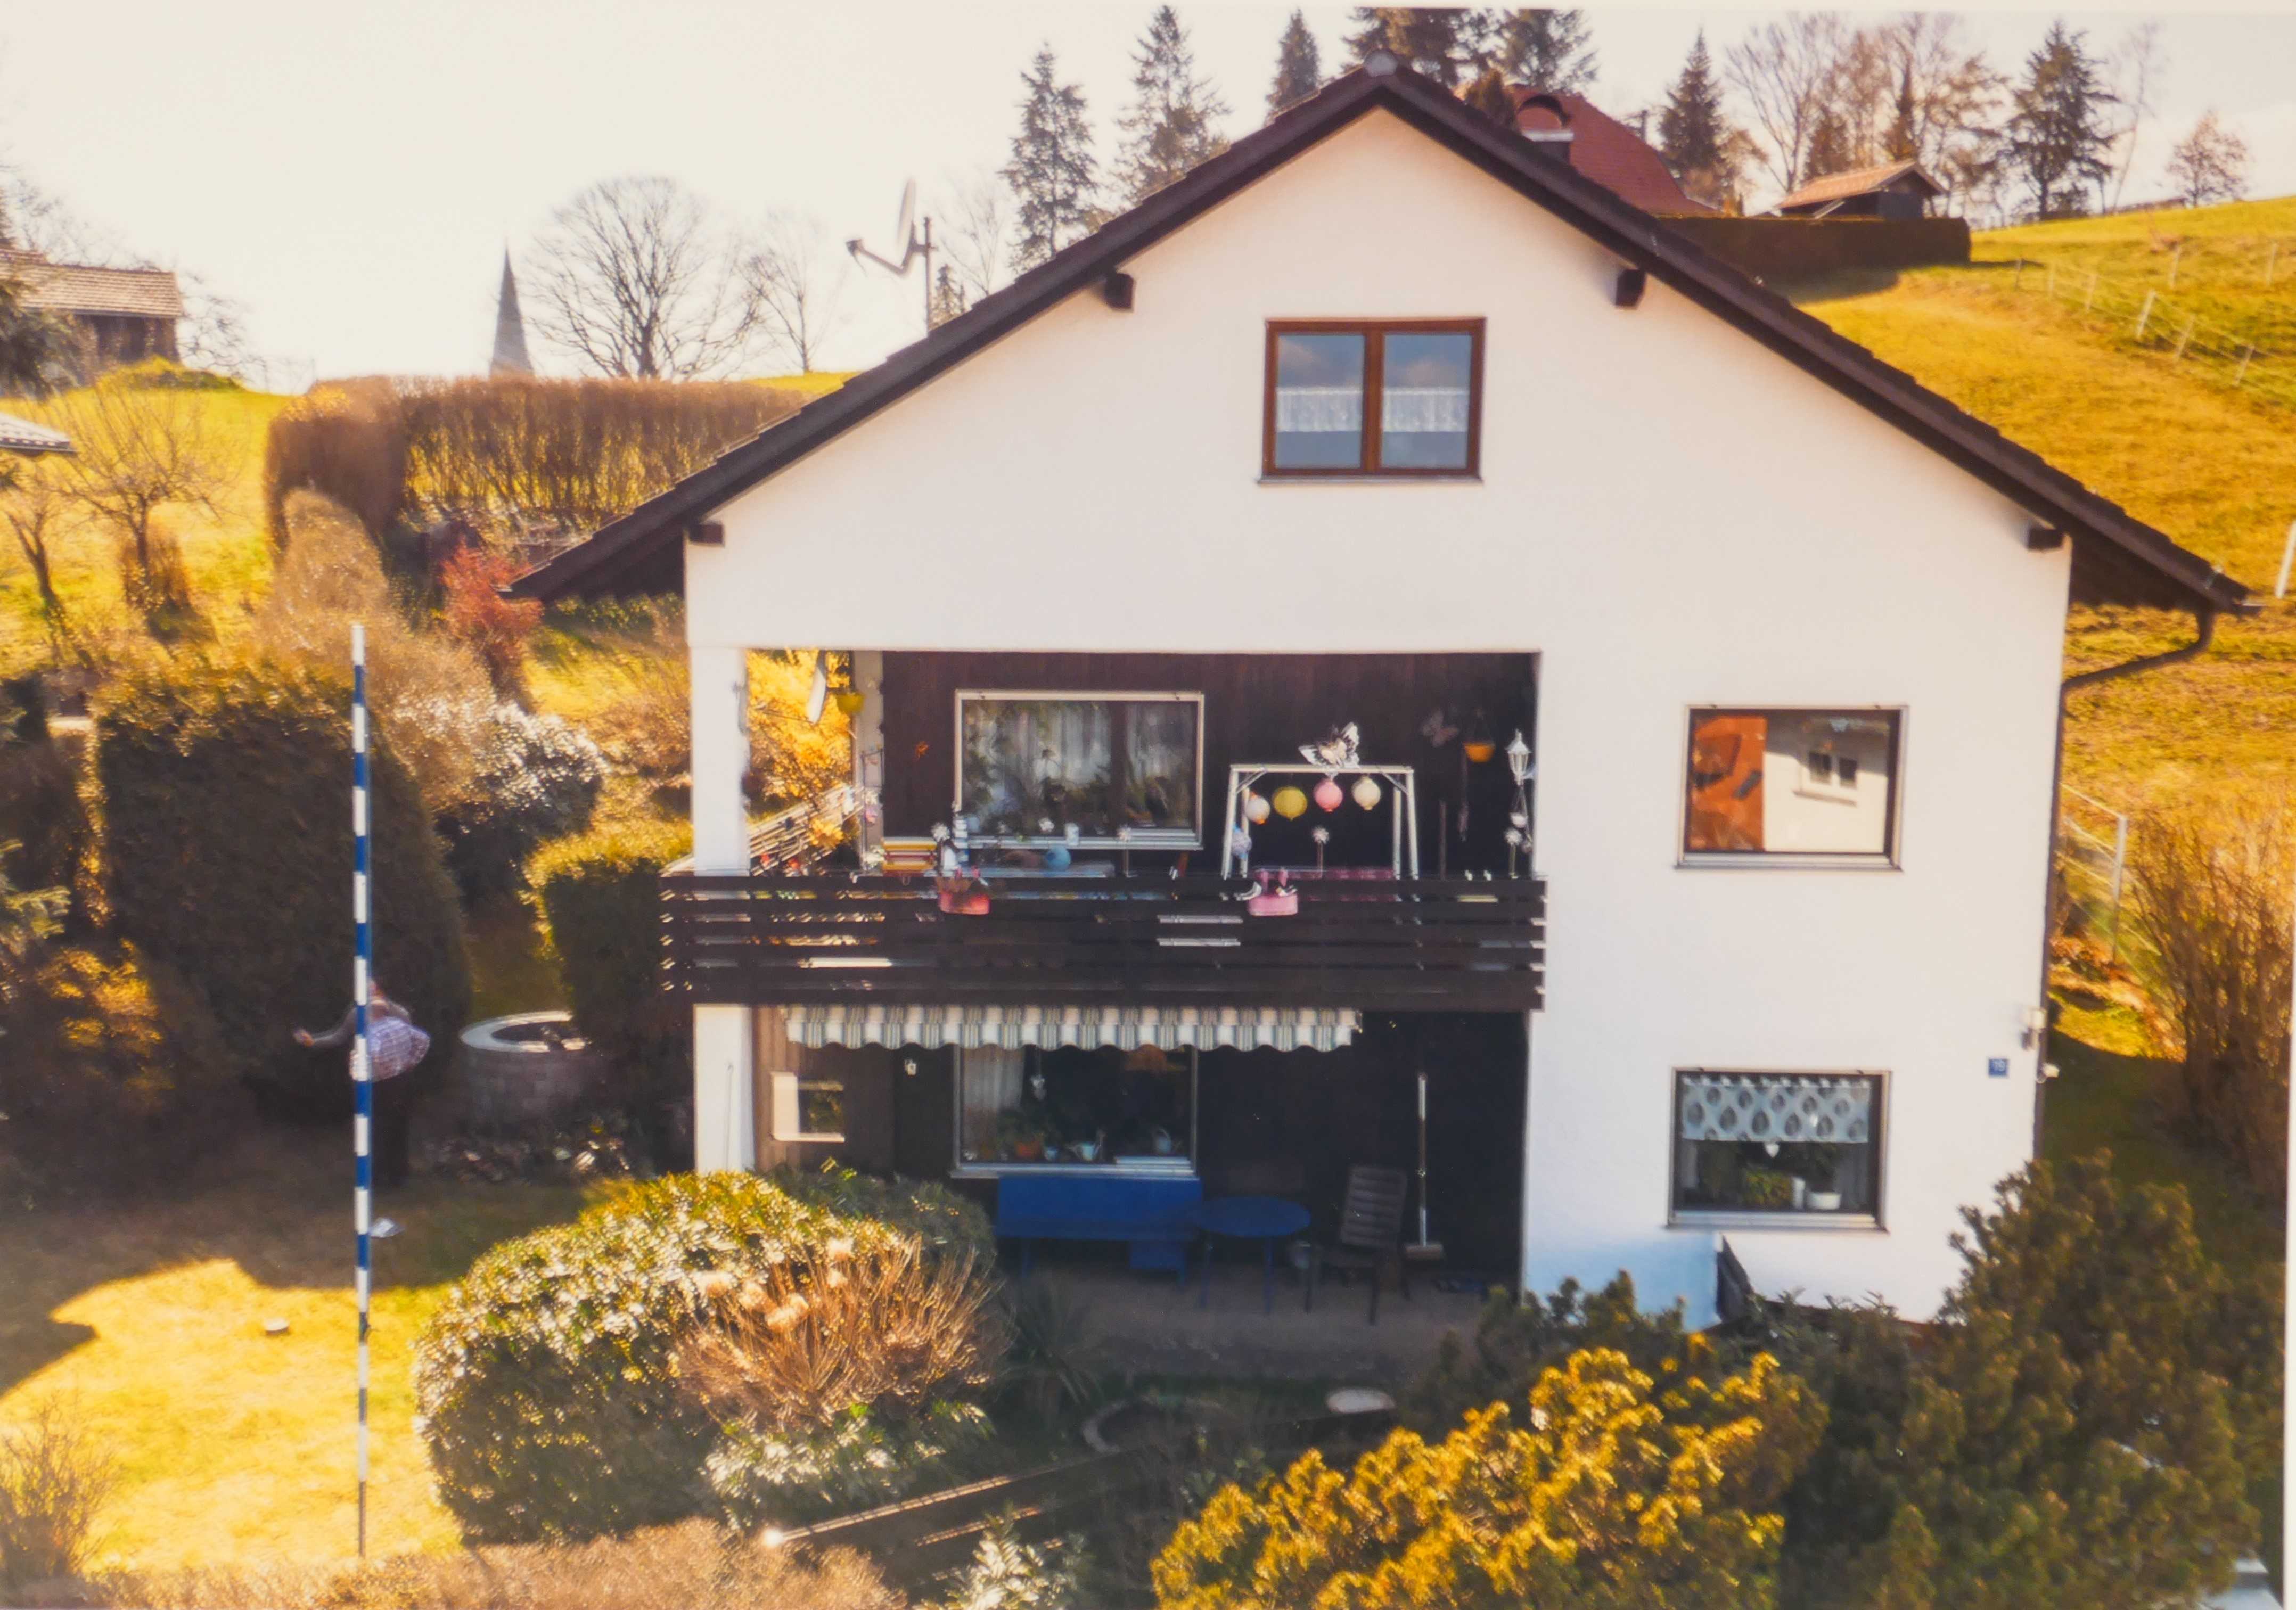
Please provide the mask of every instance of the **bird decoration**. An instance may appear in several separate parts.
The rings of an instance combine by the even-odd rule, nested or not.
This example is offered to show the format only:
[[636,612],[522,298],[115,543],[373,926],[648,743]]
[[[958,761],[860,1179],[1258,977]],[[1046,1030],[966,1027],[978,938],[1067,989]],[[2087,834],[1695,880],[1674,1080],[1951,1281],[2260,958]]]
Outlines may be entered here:
[[1459,729],[1447,721],[1446,711],[1439,707],[1431,713],[1421,725],[1420,731],[1431,747],[1439,748],[1458,736]]
[[1350,723],[1332,731],[1329,737],[1320,743],[1300,746],[1300,752],[1308,762],[1320,768],[1340,769],[1355,767],[1358,761],[1359,731],[1356,723]]

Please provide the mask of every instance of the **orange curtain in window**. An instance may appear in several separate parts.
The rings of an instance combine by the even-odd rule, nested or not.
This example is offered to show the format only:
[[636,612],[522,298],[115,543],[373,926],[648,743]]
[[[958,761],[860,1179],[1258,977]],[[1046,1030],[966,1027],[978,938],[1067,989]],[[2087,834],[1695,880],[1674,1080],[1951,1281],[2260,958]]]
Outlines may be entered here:
[[1693,731],[1690,764],[1687,846],[1692,851],[1759,851],[1764,848],[1763,772],[1767,720],[1760,715],[1716,715],[1697,719]]

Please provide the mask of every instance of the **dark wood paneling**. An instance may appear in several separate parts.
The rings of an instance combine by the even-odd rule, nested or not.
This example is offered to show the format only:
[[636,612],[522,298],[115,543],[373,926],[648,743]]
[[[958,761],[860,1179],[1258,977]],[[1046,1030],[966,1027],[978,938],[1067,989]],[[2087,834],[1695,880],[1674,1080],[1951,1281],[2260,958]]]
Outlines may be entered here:
[[[1505,870],[1506,817],[1512,788],[1503,754],[1480,764],[1463,764],[1463,741],[1480,708],[1486,735],[1501,748],[1519,728],[1533,744],[1535,657],[1529,654],[1300,655],[1204,656],[888,652],[884,658],[885,831],[918,836],[950,818],[955,795],[955,696],[958,689],[1197,692],[1204,696],[1203,847],[1189,858],[1193,870],[1216,869],[1228,765],[1295,759],[1299,748],[1351,721],[1359,727],[1363,759],[1417,768],[1423,872],[1439,869],[1438,812],[1469,803],[1469,832],[1442,856],[1453,870]],[[1311,864],[1310,828],[1320,823],[1331,829],[1330,865],[1387,864],[1388,809],[1364,812],[1350,803],[1329,816],[1315,810],[1292,825],[1273,820],[1257,836],[1261,863]],[[1421,726],[1439,707],[1463,732],[1439,748],[1430,743]],[[1136,869],[1168,862],[1172,857],[1140,852],[1132,856]]]

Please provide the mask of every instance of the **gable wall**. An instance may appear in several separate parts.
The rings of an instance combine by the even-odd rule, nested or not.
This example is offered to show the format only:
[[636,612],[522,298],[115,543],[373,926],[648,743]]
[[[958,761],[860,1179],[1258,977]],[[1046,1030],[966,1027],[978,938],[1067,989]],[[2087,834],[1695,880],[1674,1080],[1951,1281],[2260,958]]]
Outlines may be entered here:
[[[1078,297],[724,508],[726,547],[688,551],[691,633],[696,644],[1125,652],[1538,652],[1540,862],[1550,886],[1548,1009],[1533,1020],[1525,1273],[1538,1286],[1636,1268],[1652,1298],[1710,1301],[1711,1236],[1663,1229],[1672,1067],[1890,1071],[1890,1232],[1731,1232],[1757,1284],[1855,1295],[1874,1288],[1923,1313],[1951,1276],[1951,1213],[2024,1158],[2037,1055],[2018,1046],[2021,1014],[2035,1001],[2066,554],[2026,552],[2021,511],[1653,281],[1638,311],[1609,305],[1615,261],[1556,219],[1379,112],[1135,259],[1135,311]],[[1708,703],[1907,706],[1902,871],[1686,870],[1676,867],[1685,707]],[[1259,484],[1265,319],[1349,315],[1488,319],[1480,484]]]

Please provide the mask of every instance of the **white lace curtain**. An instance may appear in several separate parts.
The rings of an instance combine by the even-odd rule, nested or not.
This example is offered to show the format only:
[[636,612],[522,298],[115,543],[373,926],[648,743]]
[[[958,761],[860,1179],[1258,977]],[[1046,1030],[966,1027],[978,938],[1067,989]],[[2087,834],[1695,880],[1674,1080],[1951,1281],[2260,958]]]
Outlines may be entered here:
[[1682,1075],[1680,1093],[1680,1139],[1694,1141],[1823,1142],[1861,1145],[1872,1139],[1874,1082],[1869,1077],[1828,1077],[1693,1074]]
[[[1469,395],[1464,387],[1389,387],[1382,393],[1382,425],[1384,431],[1398,433],[1463,433],[1468,429]],[[1280,388],[1276,398],[1276,429],[1281,433],[1359,433],[1362,424],[1362,388],[1358,386]]]

